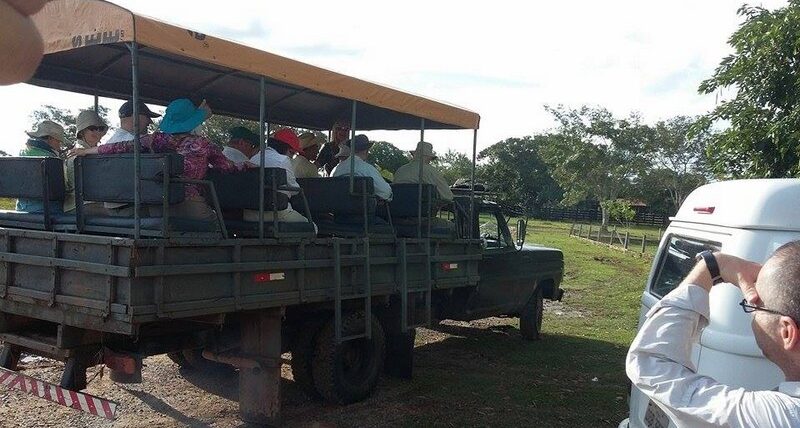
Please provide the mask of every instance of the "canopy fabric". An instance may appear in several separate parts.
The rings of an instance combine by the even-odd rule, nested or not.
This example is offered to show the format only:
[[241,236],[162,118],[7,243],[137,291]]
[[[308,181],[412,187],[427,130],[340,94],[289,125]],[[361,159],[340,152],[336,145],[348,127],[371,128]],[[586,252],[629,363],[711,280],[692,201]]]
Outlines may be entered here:
[[251,119],[259,118],[259,88],[261,76],[266,77],[267,121],[317,129],[328,129],[336,119],[350,120],[352,100],[358,100],[356,129],[420,129],[422,117],[425,129],[478,129],[480,120],[478,113],[352,77],[229,41],[213,37],[135,14],[117,5],[102,0],[53,0],[33,18],[45,42],[45,58],[30,83],[41,86],[125,99],[131,95],[131,55],[126,44],[135,41],[139,46],[139,92],[144,101],[164,105],[176,97],[206,98],[216,113]]

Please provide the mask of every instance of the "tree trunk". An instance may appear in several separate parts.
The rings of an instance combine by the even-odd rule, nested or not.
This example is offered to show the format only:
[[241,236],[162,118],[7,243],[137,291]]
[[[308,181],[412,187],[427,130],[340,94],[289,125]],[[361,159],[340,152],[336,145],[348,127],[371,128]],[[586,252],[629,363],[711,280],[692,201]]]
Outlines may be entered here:
[[607,229],[609,221],[609,213],[607,208],[601,204],[601,230],[603,231],[607,231]]

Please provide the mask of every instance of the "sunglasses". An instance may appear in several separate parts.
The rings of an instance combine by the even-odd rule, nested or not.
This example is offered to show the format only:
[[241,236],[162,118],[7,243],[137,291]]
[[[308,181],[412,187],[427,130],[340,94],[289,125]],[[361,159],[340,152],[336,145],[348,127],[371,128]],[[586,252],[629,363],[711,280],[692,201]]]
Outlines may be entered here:
[[752,313],[756,311],[761,311],[777,315],[784,316],[794,319],[792,317],[782,312],[755,305],[748,303],[746,299],[742,299],[742,300],[739,304],[742,308],[745,313]]
[[96,132],[98,131],[105,132],[108,128],[104,126],[90,126],[86,128],[87,130]]

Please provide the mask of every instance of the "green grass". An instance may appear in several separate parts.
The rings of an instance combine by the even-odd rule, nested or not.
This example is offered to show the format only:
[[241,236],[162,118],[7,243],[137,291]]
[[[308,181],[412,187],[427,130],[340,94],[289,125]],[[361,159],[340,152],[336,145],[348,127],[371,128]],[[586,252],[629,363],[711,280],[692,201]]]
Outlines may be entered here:
[[610,249],[568,236],[569,223],[532,221],[528,230],[529,242],[562,249],[565,256],[565,276],[562,286],[566,291],[562,304],[548,307],[543,324],[544,340],[526,343],[518,335],[516,318],[509,325],[483,329],[449,326],[438,328],[453,337],[418,348],[414,388],[420,395],[406,405],[426,409],[401,418],[401,426],[554,426],[577,427],[614,426],[627,416],[628,382],[624,372],[624,358],[637,326],[640,296],[649,270],[650,258]]
[[14,199],[4,198],[0,198],[0,210],[14,210],[15,208],[16,200]]

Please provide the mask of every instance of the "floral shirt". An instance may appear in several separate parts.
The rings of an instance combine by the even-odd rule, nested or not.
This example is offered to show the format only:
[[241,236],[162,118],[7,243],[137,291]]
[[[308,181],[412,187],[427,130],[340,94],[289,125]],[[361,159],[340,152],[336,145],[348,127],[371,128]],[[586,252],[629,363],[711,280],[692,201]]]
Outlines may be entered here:
[[[150,135],[142,136],[140,140],[143,153],[149,151],[154,153],[175,152],[184,156],[184,178],[200,180],[204,179],[209,168],[226,173],[240,171],[244,167],[238,166],[223,155],[220,148],[203,137],[189,134],[182,134],[176,135],[157,132]],[[128,153],[133,152],[133,141],[126,141],[98,146],[98,153],[103,154]],[[202,196],[200,188],[194,184],[186,184],[186,197]]]

